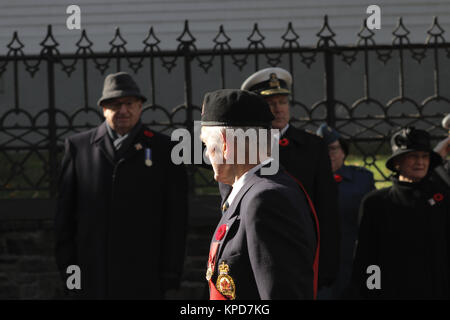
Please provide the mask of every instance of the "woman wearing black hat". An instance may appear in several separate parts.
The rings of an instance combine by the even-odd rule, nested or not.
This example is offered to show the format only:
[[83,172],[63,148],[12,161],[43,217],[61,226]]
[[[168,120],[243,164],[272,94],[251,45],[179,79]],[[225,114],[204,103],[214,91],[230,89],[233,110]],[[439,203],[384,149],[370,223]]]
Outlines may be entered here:
[[386,167],[395,173],[392,187],[387,188],[369,193],[362,202],[360,228],[352,278],[354,292],[358,298],[369,299],[449,299],[449,211],[450,205],[449,191],[429,179],[430,170],[442,161],[439,155],[430,149],[430,138],[427,132],[410,127],[401,130],[392,136],[391,143],[393,154],[387,161]]

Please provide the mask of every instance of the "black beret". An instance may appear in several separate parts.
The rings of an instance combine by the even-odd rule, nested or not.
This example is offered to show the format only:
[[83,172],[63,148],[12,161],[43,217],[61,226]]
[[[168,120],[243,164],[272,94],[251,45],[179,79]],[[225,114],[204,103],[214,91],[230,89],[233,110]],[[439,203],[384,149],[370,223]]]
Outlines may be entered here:
[[202,109],[201,122],[201,126],[241,126],[262,127],[271,128],[271,123],[274,118],[269,106],[265,100],[257,94],[252,92],[236,89],[222,89],[206,93],[204,97]]

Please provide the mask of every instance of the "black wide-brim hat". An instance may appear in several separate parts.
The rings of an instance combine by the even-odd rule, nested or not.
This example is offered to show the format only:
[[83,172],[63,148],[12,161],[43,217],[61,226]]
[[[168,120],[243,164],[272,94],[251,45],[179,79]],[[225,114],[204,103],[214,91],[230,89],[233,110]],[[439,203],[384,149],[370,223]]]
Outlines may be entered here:
[[270,128],[274,117],[267,102],[262,97],[255,93],[243,90],[235,89],[222,89],[211,92],[205,94],[202,107],[201,122],[201,126],[221,126],[244,127],[257,127]]
[[413,127],[406,127],[395,133],[393,135],[391,138],[391,146],[393,153],[386,161],[386,167],[392,171],[397,172],[394,164],[395,162],[394,160],[400,156],[411,152],[418,151],[422,151],[429,152],[430,156],[430,161],[429,170],[441,164],[442,160],[441,156],[437,153],[432,150],[430,140],[430,135],[425,130],[416,129]]
[[105,78],[104,83],[103,89],[102,96],[97,102],[98,106],[102,106],[102,102],[103,103],[108,100],[130,96],[138,97],[140,99],[144,102],[147,100],[145,96],[141,94],[139,87],[133,79],[128,73],[124,72],[119,72],[114,74],[110,74]]

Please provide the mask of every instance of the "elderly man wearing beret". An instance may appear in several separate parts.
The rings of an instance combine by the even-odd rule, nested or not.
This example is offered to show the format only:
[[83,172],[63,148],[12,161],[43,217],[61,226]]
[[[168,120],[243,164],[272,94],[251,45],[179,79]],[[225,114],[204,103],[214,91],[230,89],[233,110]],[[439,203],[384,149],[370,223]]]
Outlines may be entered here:
[[[294,179],[281,168],[275,174],[269,175],[263,171],[273,160],[258,147],[271,142],[257,135],[258,139],[255,161],[251,162],[252,155],[249,141],[238,143],[235,133],[264,130],[269,130],[273,116],[267,103],[255,93],[232,89],[207,92],[203,102],[201,122],[201,138],[206,146],[206,153],[212,163],[215,180],[232,186],[232,190],[222,208],[222,217],[212,238],[206,274],[210,292],[210,298],[215,300],[244,299],[314,299],[317,287],[317,261],[320,237],[317,221],[311,202]],[[240,163],[238,152],[246,152]]]
[[[339,227],[337,186],[332,177],[331,165],[327,147],[319,137],[297,128],[290,124],[290,98],[292,87],[292,75],[280,67],[262,69],[249,76],[241,85],[241,90],[246,90],[254,92],[266,100],[274,117],[271,124],[273,129],[279,129],[281,134],[279,156],[280,163],[286,170],[290,174],[302,183],[312,200],[318,215],[321,232],[321,242],[319,276],[319,299],[326,296],[329,292],[329,287],[336,279],[339,266],[339,242],[340,238]],[[219,183],[220,192],[224,202],[231,190],[229,186]]]
[[107,75],[104,83],[103,94],[98,103],[106,120],[97,128],[71,136],[65,142],[65,154],[62,162],[59,185],[59,192],[55,222],[56,236],[56,261],[64,279],[68,277],[67,268],[73,264],[79,267],[81,279],[81,288],[72,289],[73,296],[84,299],[162,299],[165,291],[178,286],[183,265],[187,214],[187,176],[183,166],[175,166],[170,159],[171,142],[169,137],[148,129],[140,121],[145,98],[130,75],[124,72]]

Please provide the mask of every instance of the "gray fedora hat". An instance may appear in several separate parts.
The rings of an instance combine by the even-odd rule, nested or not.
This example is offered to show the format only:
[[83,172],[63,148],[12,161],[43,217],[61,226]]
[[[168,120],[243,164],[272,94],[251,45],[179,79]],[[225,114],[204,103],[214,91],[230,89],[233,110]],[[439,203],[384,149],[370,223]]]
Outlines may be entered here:
[[125,72],[120,72],[116,73],[107,75],[104,81],[102,96],[97,102],[98,106],[101,106],[103,102],[107,100],[129,96],[134,96],[140,98],[144,102],[147,100],[145,96],[142,95],[138,86],[131,76]]

